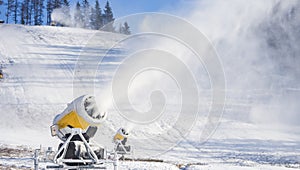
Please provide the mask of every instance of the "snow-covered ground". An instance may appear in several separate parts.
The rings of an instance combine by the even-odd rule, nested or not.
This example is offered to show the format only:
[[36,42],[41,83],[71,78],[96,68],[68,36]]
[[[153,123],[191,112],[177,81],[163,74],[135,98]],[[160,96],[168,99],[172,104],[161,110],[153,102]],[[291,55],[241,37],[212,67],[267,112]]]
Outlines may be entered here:
[[[0,151],[0,168],[5,167],[20,169],[32,168],[34,163],[29,159],[33,154],[32,150],[42,145],[56,148],[59,142],[56,138],[51,137],[49,128],[55,115],[63,111],[67,103],[74,99],[73,82],[75,68],[78,58],[89,39],[97,34],[97,48],[86,49],[89,53],[87,60],[98,62],[100,56],[105,54],[115,43],[124,38],[123,35],[83,29],[40,26],[0,25],[0,60],[5,76],[0,82],[0,123]],[[120,169],[224,169],[281,169],[300,168],[300,128],[296,126],[280,126],[273,128],[272,123],[268,125],[233,119],[231,115],[239,113],[239,116],[251,111],[253,102],[241,99],[229,98],[226,104],[224,115],[215,133],[204,143],[198,141],[203,122],[201,118],[196,123],[189,135],[176,146],[154,158],[165,162],[140,162],[128,161],[120,162]],[[112,71],[116,66],[125,52],[123,48],[114,47],[107,61],[102,62],[103,66],[98,76],[102,79],[97,79],[100,86],[110,81]],[[99,129],[97,141],[105,145],[111,143],[112,135],[108,128],[115,129],[121,125],[112,118],[118,114],[112,111],[108,116],[108,121]],[[150,153],[154,150],[147,150],[148,146],[152,145],[150,141],[142,146],[133,146],[136,148],[134,158],[144,158],[142,153]],[[79,74],[83,84],[79,89],[90,88],[93,77],[83,76]],[[133,135],[136,130],[132,129]]]

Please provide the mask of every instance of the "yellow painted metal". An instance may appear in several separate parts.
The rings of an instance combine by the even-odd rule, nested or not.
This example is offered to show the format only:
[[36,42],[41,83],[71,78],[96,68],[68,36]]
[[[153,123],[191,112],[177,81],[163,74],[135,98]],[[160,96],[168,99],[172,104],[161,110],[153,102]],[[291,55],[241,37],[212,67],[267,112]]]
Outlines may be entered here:
[[124,136],[119,133],[117,133],[114,137],[114,141],[118,141],[116,140],[122,141],[124,138]]
[[60,130],[61,129],[67,127],[68,125],[74,128],[77,128],[86,129],[90,124],[86,121],[74,111],[71,111],[71,112],[67,114],[57,122],[57,124]]

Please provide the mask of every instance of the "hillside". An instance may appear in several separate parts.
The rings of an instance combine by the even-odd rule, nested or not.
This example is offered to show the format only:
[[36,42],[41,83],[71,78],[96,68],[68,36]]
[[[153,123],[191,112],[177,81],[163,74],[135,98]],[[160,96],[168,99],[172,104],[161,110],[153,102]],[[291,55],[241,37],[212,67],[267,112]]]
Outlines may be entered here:
[[[0,80],[0,122],[0,146],[6,148],[25,147],[36,148],[40,145],[57,147],[59,140],[51,137],[49,128],[55,115],[61,112],[70,101],[80,92],[89,92],[90,87],[94,87],[94,78],[91,74],[92,69],[96,68],[100,57],[110,50],[108,58],[102,62],[101,70],[97,72],[96,79],[97,87],[101,87],[110,82],[114,70],[125,55],[125,49],[113,47],[118,41],[124,39],[125,35],[75,28],[71,28],[40,26],[0,25],[0,62],[4,75],[4,79]],[[249,104],[229,97],[225,110],[224,116],[218,128],[211,138],[204,144],[198,142],[198,137],[203,125],[204,118],[200,117],[189,135],[178,145],[157,157],[172,164],[190,164],[188,169],[221,169],[225,167],[232,169],[275,169],[300,168],[300,147],[299,142],[300,136],[298,127],[280,127],[276,129],[246,121],[240,121],[232,119],[228,116],[237,112],[241,113],[249,109]],[[96,141],[111,148],[111,131],[127,124],[121,124],[124,122],[113,108],[109,108],[108,120],[100,128]],[[145,143],[133,143],[136,149],[134,157],[143,158],[148,158],[148,153],[161,153],[165,150],[147,150],[150,146],[163,144],[149,141]],[[137,128],[132,128],[133,139],[142,136],[153,135],[165,129],[167,124],[157,122],[154,126],[144,127],[145,132]],[[148,164],[130,162],[132,163],[124,163],[123,168],[149,169],[153,168],[176,169],[175,165],[162,165],[158,163]],[[78,86],[74,80],[78,58],[88,61],[89,65],[84,65],[85,70],[77,77],[83,83]],[[0,156],[0,163],[10,165],[15,163]],[[95,39],[96,35],[97,46],[91,48],[85,45]],[[101,94],[97,96],[103,101],[107,96]],[[74,93],[74,87],[79,89]],[[83,54],[81,49],[85,49]]]
[[[1,137],[0,141],[5,143],[10,142],[21,144],[37,144],[41,141],[48,141],[52,139],[49,135],[49,126],[52,122],[53,117],[62,111],[67,103],[73,99],[73,93],[72,89],[74,68],[81,49],[85,44],[97,31],[90,30],[55,27],[31,27],[12,25],[1,25],[0,49],[1,63],[5,77],[0,83],[1,89],[0,103],[1,107],[1,129],[6,131]],[[107,48],[117,41],[121,36],[103,32],[100,36],[104,39],[99,41],[101,47]],[[15,133],[20,133],[24,134],[22,141]],[[30,138],[36,136],[36,139]]]

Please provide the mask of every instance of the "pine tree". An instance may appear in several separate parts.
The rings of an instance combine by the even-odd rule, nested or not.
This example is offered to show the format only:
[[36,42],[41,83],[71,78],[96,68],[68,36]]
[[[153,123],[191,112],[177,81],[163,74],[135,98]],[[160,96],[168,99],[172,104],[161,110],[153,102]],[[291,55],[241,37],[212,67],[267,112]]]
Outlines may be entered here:
[[[0,6],[3,5],[3,0],[0,0]],[[1,15],[1,10],[0,13]]]
[[131,33],[130,28],[127,22],[125,22],[124,25],[123,30],[123,34],[130,35]]
[[25,0],[23,1],[24,7],[24,20],[26,25],[30,24],[29,23],[29,19],[30,20],[29,18],[32,16],[30,16],[31,12],[29,11],[30,9],[30,0]]
[[13,20],[16,25],[18,21],[18,19],[17,21],[18,13],[18,9],[19,7],[18,0],[14,0],[14,4],[12,10]]
[[7,0],[6,7],[6,15],[5,13],[6,19],[6,23],[10,22],[9,21],[9,17],[10,18],[14,7],[15,1],[13,0]]
[[34,0],[29,0],[28,11],[28,25],[32,25],[33,21],[32,23],[32,18],[34,15]]
[[24,25],[25,23],[26,9],[25,2],[22,2],[21,5],[21,9],[20,13],[21,11],[20,16],[20,23]]
[[65,19],[66,18],[68,21],[71,17],[70,10],[70,5],[68,1],[69,0],[63,0],[62,5],[62,11]]
[[38,15],[37,13],[38,18],[37,21],[37,25],[42,25],[43,23],[43,16],[44,16],[43,12],[45,7],[44,4],[44,0],[36,0],[38,1],[38,5],[37,9],[38,7],[37,11]]
[[95,12],[94,16],[95,14],[95,18],[94,29],[98,30],[103,26],[103,22],[102,13],[99,2],[100,1],[96,0],[95,9],[94,13]]
[[[51,22],[51,14],[55,8],[62,8],[63,12],[65,18],[71,18],[70,9],[70,5],[68,0],[8,0],[4,4],[4,0],[0,0],[0,5],[6,5],[6,14],[5,12],[6,19],[6,23],[12,22],[27,25],[42,25],[44,22],[44,14],[46,14],[46,22],[49,26]],[[98,29],[102,28],[104,24],[107,24],[104,30],[108,31],[115,32],[115,28],[113,27],[113,23],[114,19],[112,9],[108,1],[107,0],[103,14],[100,5],[99,0],[95,0],[95,7],[90,7],[88,0],[82,0],[82,6],[78,1],[76,5],[76,10],[74,16],[76,26],[77,25],[86,28]],[[128,24],[123,26],[122,25],[123,32],[129,28]],[[46,12],[44,11],[46,6]]]
[[82,27],[83,21],[83,17],[81,9],[81,6],[79,2],[77,2],[76,6],[75,15],[74,13],[74,18],[75,26],[78,27]]
[[130,35],[131,33],[130,28],[127,22],[125,22],[124,25],[121,25],[120,23],[118,32],[122,34]]
[[43,23],[43,16],[44,4],[44,0],[32,0],[32,5],[31,3],[33,11],[32,12],[34,21],[33,24],[36,25],[42,25]]
[[69,7],[70,5],[69,1],[67,0],[63,0],[62,5],[62,6],[66,6]]
[[113,23],[114,19],[112,9],[110,6],[108,0],[105,6],[103,18],[104,20],[104,25],[105,25],[103,29],[103,30],[111,32],[115,32],[115,28],[113,27]]
[[99,30],[103,25],[102,14],[99,2],[100,1],[96,0],[95,7],[93,8],[91,8],[91,15],[90,24],[92,29]]
[[38,9],[39,4],[38,1],[40,0],[34,0],[32,1],[33,9],[33,15],[34,23],[32,24],[37,25],[38,25],[38,11],[39,7]]
[[120,23],[119,26],[118,32],[122,34],[123,32],[123,27]]
[[[3,5],[3,0],[0,0],[0,6]],[[1,15],[1,10],[0,13]]]
[[83,9],[82,13],[83,11],[83,24],[84,28],[89,28],[90,26],[91,11],[90,6],[88,0],[83,0],[83,4],[82,5]]
[[53,4],[52,9],[61,8],[62,5],[62,1],[60,0],[53,0]]
[[90,25],[91,29],[95,29],[96,22],[95,18],[96,20],[95,14],[95,10],[92,6],[91,9],[90,21]]
[[112,9],[110,6],[109,2],[107,0],[107,3],[106,3],[104,11],[105,23],[106,24],[110,22],[114,21]]
[[47,19],[46,20],[47,25],[50,25],[52,20],[51,19],[51,15],[53,11],[53,0],[47,0],[46,11],[47,15],[46,13],[47,18],[46,16]]

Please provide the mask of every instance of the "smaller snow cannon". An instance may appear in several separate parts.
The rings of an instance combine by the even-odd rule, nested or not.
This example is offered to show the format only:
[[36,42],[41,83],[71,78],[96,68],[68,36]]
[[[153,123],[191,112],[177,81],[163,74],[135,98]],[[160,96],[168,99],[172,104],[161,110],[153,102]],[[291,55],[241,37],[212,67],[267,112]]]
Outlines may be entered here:
[[99,111],[94,97],[90,95],[84,95],[79,97],[72,101],[62,113],[57,115],[54,119],[51,128],[51,132],[52,136],[56,136],[65,143],[60,144],[58,151],[54,157],[54,162],[60,164],[65,164],[71,166],[78,165],[97,164],[99,159],[103,158],[105,153],[103,148],[99,148],[95,149],[89,142],[90,138],[94,137],[97,130],[97,126],[106,118],[106,113]]
[[126,143],[128,135],[128,134],[125,130],[124,128],[120,128],[115,135],[113,141],[114,139],[114,142],[120,141],[124,142],[125,140],[125,144]]
[[0,68],[0,79],[3,79],[4,77],[3,72]]
[[115,152],[116,150],[117,154],[120,154],[124,156],[125,154],[129,154],[131,150],[131,147],[126,145],[127,141],[127,139],[129,135],[124,128],[120,128],[115,135],[113,139],[113,140],[115,144]]

